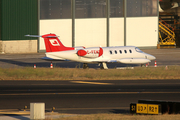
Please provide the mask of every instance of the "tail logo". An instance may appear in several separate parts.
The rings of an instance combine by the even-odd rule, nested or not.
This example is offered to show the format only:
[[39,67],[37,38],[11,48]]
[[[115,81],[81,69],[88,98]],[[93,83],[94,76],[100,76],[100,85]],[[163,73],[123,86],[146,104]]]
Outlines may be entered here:
[[52,46],[60,46],[60,45],[56,39],[53,39],[49,40]]

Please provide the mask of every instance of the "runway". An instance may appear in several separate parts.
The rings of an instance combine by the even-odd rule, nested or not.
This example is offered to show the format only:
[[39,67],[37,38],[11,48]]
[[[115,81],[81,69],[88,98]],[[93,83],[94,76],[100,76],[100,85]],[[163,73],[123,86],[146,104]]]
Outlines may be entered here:
[[80,81],[73,82],[75,81],[0,81],[0,110],[7,109],[12,109],[23,110],[24,106],[28,106],[28,110],[31,102],[41,102],[45,103],[46,111],[51,111],[52,107],[55,107],[55,111],[59,113],[80,114],[105,113],[129,113],[129,109],[130,103],[137,103],[141,99],[153,100],[174,101],[180,101],[180,80],[128,80],[108,81],[104,81],[88,81],[84,82]]

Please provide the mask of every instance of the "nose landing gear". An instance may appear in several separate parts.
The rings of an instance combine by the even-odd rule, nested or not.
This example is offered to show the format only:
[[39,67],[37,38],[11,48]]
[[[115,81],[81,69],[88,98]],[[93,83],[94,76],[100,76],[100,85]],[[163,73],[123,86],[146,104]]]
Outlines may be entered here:
[[101,62],[101,67],[99,68],[104,69],[108,69],[107,65],[104,61],[102,64]]

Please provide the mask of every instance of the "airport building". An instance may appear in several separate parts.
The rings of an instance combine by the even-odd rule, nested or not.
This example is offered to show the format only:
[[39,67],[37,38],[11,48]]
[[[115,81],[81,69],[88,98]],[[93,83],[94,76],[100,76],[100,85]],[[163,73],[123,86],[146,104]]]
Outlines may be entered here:
[[24,35],[30,34],[33,35],[42,35],[50,33],[55,33],[60,39],[62,43],[66,46],[73,46],[96,47],[100,46],[104,47],[113,46],[136,46],[140,48],[152,48],[156,49],[159,42],[159,0],[0,0],[1,11],[0,12],[0,53],[28,53],[45,52],[45,47],[43,38],[37,38],[25,37]]

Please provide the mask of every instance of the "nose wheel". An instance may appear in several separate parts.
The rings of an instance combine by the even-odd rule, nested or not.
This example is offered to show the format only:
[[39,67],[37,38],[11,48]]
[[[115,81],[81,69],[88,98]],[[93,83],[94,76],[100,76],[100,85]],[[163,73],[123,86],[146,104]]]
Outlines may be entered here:
[[104,69],[108,69],[107,65],[104,61],[102,64],[101,62],[101,67],[99,68]]

